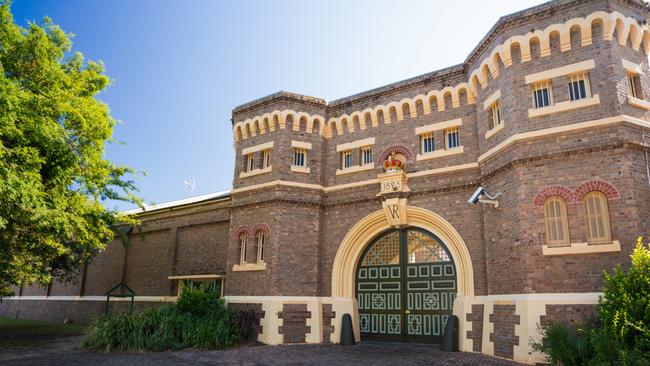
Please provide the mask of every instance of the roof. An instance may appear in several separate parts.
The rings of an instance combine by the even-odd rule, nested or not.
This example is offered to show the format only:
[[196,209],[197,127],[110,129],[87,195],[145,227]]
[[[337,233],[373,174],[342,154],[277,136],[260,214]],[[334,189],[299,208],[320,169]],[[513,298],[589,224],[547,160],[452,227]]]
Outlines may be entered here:
[[215,200],[226,198],[230,196],[231,189],[228,190],[220,191],[184,199],[166,202],[158,204],[150,205],[145,204],[143,208],[138,208],[119,212],[124,215],[132,215],[151,212],[164,209],[171,209],[183,206]]

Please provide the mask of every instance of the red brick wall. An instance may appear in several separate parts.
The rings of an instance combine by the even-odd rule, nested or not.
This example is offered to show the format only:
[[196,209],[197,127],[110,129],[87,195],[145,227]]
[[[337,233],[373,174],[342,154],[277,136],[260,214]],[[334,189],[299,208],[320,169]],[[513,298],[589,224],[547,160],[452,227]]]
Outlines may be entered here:
[[472,322],[472,330],[466,332],[466,337],[473,340],[473,348],[471,349],[475,352],[481,352],[482,350],[483,319],[484,311],[484,304],[473,304],[471,313],[466,314],[466,320]]
[[515,324],[520,324],[520,316],[515,314],[515,305],[501,305],[495,304],[494,306],[493,313],[489,315],[489,322],[494,323],[494,331],[490,335],[490,341],[494,342],[494,355],[512,359],[514,352],[514,346],[520,344],[519,336],[515,336]]
[[278,313],[278,318],[283,320],[283,325],[279,327],[278,332],[283,335],[283,343],[304,343],[305,341],[306,334],[311,331],[311,327],[306,325],[306,319],[311,318],[311,312],[307,311],[307,304],[284,304],[282,311]]

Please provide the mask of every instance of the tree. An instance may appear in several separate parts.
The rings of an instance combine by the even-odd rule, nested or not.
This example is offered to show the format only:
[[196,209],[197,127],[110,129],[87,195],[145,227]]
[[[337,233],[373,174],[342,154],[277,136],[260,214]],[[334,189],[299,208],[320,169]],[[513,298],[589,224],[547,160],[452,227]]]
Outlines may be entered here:
[[131,175],[135,172],[130,168],[117,165],[103,158],[105,145],[112,141],[112,130],[116,122],[111,116],[107,105],[96,98],[110,83],[101,63],[85,61],[81,53],[71,53],[71,36],[46,17],[41,24],[30,23],[26,29],[14,23],[9,1],[0,1],[0,298],[11,294],[11,285],[48,284],[54,277],[69,278],[88,260],[114,238],[114,225],[130,220],[102,206],[104,200],[121,200],[140,204]]

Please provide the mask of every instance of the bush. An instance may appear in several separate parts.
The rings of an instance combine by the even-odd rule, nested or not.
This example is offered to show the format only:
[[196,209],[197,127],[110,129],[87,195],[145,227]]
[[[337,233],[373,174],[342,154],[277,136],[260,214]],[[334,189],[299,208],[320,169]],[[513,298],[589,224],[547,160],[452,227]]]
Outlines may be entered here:
[[615,268],[613,274],[605,273],[605,279],[606,285],[604,293],[599,302],[598,315],[608,333],[612,335],[619,342],[631,350],[646,351],[650,353],[650,244],[645,248],[640,237],[632,255],[632,265],[627,274],[620,266]]
[[565,366],[569,366],[586,365],[589,360],[593,357],[593,349],[589,339],[590,331],[583,329],[573,330],[558,322],[551,323],[553,324],[539,326],[539,330],[543,335],[543,339],[541,343],[532,343],[531,345],[534,350],[546,354],[549,360],[553,364],[561,364]]
[[539,326],[543,341],[531,344],[533,349],[544,353],[553,364],[570,365],[650,365],[650,245],[644,246],[640,237],[631,257],[632,265],[627,272],[617,265],[612,274],[605,272],[605,288],[597,306],[598,314],[597,323],[593,326],[583,326],[574,331],[559,323],[555,323],[548,326]]
[[239,311],[238,315],[235,320],[236,326],[240,329],[240,333],[242,341],[249,342],[255,342],[259,331],[260,316],[258,312],[252,309],[244,309]]
[[117,314],[107,317],[96,318],[90,325],[87,336],[82,343],[83,348],[89,350],[112,351],[155,351],[174,350],[190,347],[206,349],[224,349],[234,346],[239,340],[242,332],[238,327],[237,320],[239,316],[237,312],[227,309],[222,301],[213,293],[206,292],[201,289],[188,289],[184,290],[176,303],[148,309],[130,314]]

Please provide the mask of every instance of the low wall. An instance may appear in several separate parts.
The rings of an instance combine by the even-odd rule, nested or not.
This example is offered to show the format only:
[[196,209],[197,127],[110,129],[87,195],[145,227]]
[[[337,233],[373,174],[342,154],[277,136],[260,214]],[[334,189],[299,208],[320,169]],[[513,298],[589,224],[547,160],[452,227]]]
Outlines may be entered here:
[[544,355],[534,352],[530,346],[530,340],[539,341],[541,336],[538,330],[538,325],[547,324],[551,321],[559,321],[569,325],[576,325],[582,321],[595,316],[595,307],[601,293],[547,293],[543,294],[519,294],[466,297],[457,297],[454,304],[454,315],[459,316],[459,325],[460,347],[462,351],[473,352],[479,352],[489,355],[512,359],[521,363],[533,364],[546,361]]
[[[92,319],[105,313],[106,298],[99,296],[89,296],[85,297],[73,296],[23,296],[3,299],[0,303],[0,317],[42,320],[61,322],[67,319],[77,323],[89,323]],[[142,310],[149,307],[159,306],[175,299],[174,297],[136,297],[134,303],[134,310]],[[130,304],[130,299],[116,298],[110,298],[109,313],[128,312]]]

